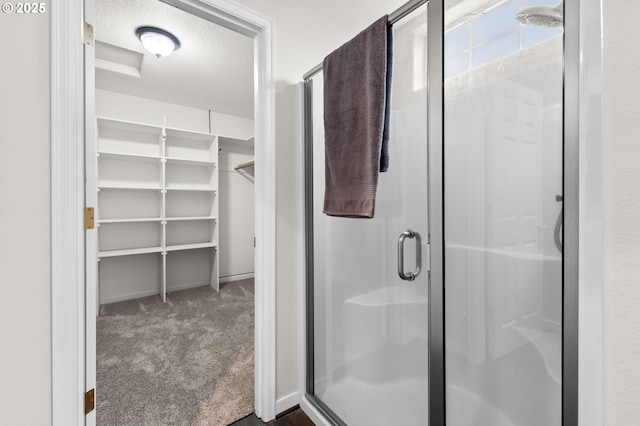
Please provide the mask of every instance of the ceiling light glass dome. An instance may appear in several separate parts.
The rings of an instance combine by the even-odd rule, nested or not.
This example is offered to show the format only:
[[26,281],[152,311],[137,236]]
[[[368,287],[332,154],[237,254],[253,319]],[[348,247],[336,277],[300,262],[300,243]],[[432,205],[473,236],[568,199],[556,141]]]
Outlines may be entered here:
[[181,44],[177,37],[170,33],[159,28],[147,26],[136,28],[135,34],[146,50],[158,57],[168,56],[176,50],[180,48]]

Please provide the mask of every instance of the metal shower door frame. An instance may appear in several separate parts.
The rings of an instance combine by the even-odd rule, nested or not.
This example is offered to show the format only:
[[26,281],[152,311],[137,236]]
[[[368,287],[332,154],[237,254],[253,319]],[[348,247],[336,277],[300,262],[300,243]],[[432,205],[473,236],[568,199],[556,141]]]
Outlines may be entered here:
[[[431,170],[429,177],[429,199],[428,203],[429,233],[426,237],[430,244],[431,263],[436,262],[429,272],[429,300],[434,301],[429,308],[429,403],[429,424],[436,425],[445,424],[444,332],[443,251],[443,198],[442,178],[443,174],[442,151],[444,117],[443,112],[444,70],[443,66],[444,36],[444,12],[442,0],[411,0],[389,15],[389,19],[393,24],[427,3],[427,39],[429,56],[427,62],[427,123],[438,123],[428,129],[427,167]],[[305,223],[306,330],[305,398],[323,414],[329,423],[341,426],[346,425],[326,404],[314,395],[314,305],[313,294],[314,270],[313,235],[314,231],[313,216],[313,124],[312,104],[313,96],[313,77],[322,70],[322,62],[304,74],[304,99]],[[436,210],[431,206],[439,206]]]
[[579,244],[579,171],[580,155],[579,151],[580,105],[580,0],[564,0],[564,26],[563,45],[564,65],[563,90],[563,249],[562,272],[563,276],[562,345],[562,425],[578,425],[579,415],[578,395],[579,391]]
[[427,79],[428,167],[428,209],[430,256],[430,266],[428,305],[429,313],[428,364],[429,402],[428,400],[429,425],[445,425],[446,421],[445,333],[444,240],[444,93],[444,0],[430,0],[428,4],[427,21]]
[[[390,20],[397,21],[427,2],[427,69],[428,177],[428,210],[430,255],[429,288],[429,348],[428,353],[429,425],[446,425],[445,327],[444,210],[444,78],[444,0],[411,0],[390,15]],[[563,87],[563,190],[564,204],[563,246],[562,381],[562,425],[567,426],[578,426],[578,360],[579,356],[578,337],[578,286],[579,131],[580,87],[580,0],[564,0],[564,23],[563,48],[564,64]],[[313,128],[312,105],[313,76],[322,70],[320,63],[304,75],[305,236],[306,320],[306,399],[334,425],[346,424],[314,394],[314,318],[313,283],[314,276],[313,229]]]

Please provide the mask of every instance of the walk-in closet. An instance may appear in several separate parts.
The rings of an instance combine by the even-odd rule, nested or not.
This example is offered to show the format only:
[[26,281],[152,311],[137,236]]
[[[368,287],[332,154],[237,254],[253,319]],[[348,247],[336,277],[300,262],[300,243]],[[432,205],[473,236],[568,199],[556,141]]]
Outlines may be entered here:
[[253,39],[156,0],[95,0],[95,147],[86,146],[87,200],[93,200],[96,241],[87,245],[88,274],[94,271],[98,305],[96,348],[96,397],[98,426],[125,424],[228,424],[253,412],[254,136],[253,109]]

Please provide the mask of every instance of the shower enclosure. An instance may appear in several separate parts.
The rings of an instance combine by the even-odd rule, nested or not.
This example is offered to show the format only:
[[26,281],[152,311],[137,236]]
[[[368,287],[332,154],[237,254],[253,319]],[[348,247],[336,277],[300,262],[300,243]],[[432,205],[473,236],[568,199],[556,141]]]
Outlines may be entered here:
[[[412,1],[391,15],[394,43],[389,171],[379,175],[374,219],[333,218],[322,214],[324,187],[323,82],[321,66],[305,75],[307,280],[307,400],[322,413],[327,424],[362,425],[548,426],[577,424],[577,369],[576,271],[576,139],[574,107],[577,58],[570,33],[573,23],[562,21],[562,6],[555,0]],[[566,2],[564,16],[576,11],[577,1]]]

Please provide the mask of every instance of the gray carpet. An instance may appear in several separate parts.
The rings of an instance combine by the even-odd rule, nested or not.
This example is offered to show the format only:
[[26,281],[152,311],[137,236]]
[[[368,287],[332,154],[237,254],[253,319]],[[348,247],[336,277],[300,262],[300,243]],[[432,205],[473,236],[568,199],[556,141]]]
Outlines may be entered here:
[[104,305],[97,320],[97,426],[227,425],[254,411],[254,288],[252,279],[225,284],[217,294],[208,286],[168,294],[166,305],[156,296]]

